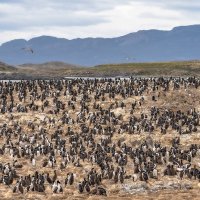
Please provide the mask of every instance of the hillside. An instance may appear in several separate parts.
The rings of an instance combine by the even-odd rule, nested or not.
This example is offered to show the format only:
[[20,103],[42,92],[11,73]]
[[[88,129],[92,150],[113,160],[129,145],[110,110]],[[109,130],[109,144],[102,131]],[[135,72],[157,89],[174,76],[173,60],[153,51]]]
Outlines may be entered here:
[[18,73],[20,73],[37,77],[50,77],[54,78],[71,77],[99,77],[132,76],[200,76],[200,61],[188,61],[186,62],[172,62],[150,63],[133,63],[102,65],[91,67],[86,68],[62,63],[47,63],[39,65],[23,65],[18,68]]
[[49,78],[53,78],[76,77],[114,77],[121,76],[119,77],[142,76],[146,76],[150,77],[155,76],[196,76],[196,77],[200,76],[200,61],[186,61],[184,62],[177,62],[143,63],[133,63],[102,65],[95,66],[86,68],[84,67],[68,64],[60,62],[52,62],[40,64],[27,64],[19,66],[14,68],[5,64],[1,64],[3,72],[0,77],[2,79],[22,79]]
[[103,75],[110,74],[112,77],[112,74],[116,76],[127,76],[134,75],[143,76],[141,75],[148,76],[198,76],[200,73],[200,61],[186,61],[182,62],[172,62],[142,63],[130,63],[120,64],[100,65],[89,69],[94,72],[97,71]]
[[15,71],[16,69],[12,66],[9,65],[2,62],[0,62],[0,72],[6,72]]
[[29,75],[33,77],[63,77],[64,74],[70,74],[74,72],[75,71],[81,71],[83,67],[79,67],[79,66],[66,63],[60,62],[46,62],[48,63],[36,64],[26,64],[17,66],[18,74],[22,74]]
[[145,30],[132,33],[120,37],[112,38],[89,38],[68,40],[68,39],[44,36],[33,38],[27,41],[22,39],[15,40],[5,43],[0,46],[0,59],[4,62],[15,65],[20,65],[26,63],[40,64],[41,63],[56,61],[75,64],[76,65],[87,66],[91,66],[110,63],[121,63],[144,62],[158,62],[175,61],[196,60],[200,59],[200,45],[199,47],[200,39],[200,25],[194,25],[192,26],[176,27],[170,31],[150,30]]
[[33,70],[35,69],[39,70],[37,69],[42,69],[46,70],[47,69],[51,70],[51,69],[55,70],[54,69],[58,70],[63,69],[73,69],[79,67],[76,65],[60,62],[46,62],[48,63],[36,64],[24,64],[16,67],[23,69],[26,69],[24,68],[28,69],[28,68]]

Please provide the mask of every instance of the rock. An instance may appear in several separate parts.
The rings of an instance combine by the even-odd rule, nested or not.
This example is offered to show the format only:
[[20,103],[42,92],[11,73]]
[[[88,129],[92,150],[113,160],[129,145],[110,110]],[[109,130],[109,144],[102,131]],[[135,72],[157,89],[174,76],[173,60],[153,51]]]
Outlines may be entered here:
[[165,187],[164,183],[159,183],[155,185],[153,185],[153,188],[152,186],[151,191],[157,191],[161,190],[166,189],[166,185]]
[[193,189],[192,185],[188,183],[182,183],[182,184],[174,182],[169,182],[167,183],[161,182],[159,183],[158,183],[154,185],[149,189],[152,191],[167,190],[175,190],[179,189],[188,190]]
[[136,183],[134,184],[126,184],[122,185],[122,187],[123,191],[127,193],[132,194],[143,192],[149,189],[149,188],[146,183]]
[[181,189],[189,190],[194,188],[193,187],[192,184],[186,183],[185,183],[181,185]]
[[167,184],[166,185],[166,189],[181,189],[181,184],[180,183],[170,182]]

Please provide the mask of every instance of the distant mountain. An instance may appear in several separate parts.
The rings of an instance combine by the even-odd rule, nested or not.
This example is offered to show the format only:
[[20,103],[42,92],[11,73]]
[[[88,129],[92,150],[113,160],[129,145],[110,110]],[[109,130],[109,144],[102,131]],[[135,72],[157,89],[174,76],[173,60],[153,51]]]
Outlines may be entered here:
[[110,63],[148,62],[171,61],[197,60],[200,59],[200,25],[188,26],[176,27],[170,31],[150,30],[145,30],[132,33],[121,37],[111,38],[95,38],[75,39],[71,40],[46,36],[37,37],[27,41],[22,39],[14,40],[5,43],[0,46],[0,60],[9,64],[16,65],[27,63],[35,64],[55,61],[71,63],[76,65],[91,66]]

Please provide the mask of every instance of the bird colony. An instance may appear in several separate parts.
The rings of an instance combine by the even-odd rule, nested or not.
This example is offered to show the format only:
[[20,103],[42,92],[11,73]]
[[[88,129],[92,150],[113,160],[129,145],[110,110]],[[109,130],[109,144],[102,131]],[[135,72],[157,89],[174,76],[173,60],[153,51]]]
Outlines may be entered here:
[[200,112],[200,79],[194,77],[184,78],[179,77],[173,78],[113,78],[57,80],[0,81],[0,195],[0,199],[19,198],[23,197],[37,199],[52,198],[65,199],[69,198],[102,198],[130,196],[147,193],[153,193],[165,191],[198,191],[200,184],[200,126],[199,122]]

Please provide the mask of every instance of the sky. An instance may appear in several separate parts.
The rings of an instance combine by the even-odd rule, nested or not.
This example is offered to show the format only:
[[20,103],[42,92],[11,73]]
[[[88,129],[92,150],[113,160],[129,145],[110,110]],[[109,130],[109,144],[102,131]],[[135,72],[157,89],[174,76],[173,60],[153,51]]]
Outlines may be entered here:
[[0,0],[0,44],[10,40],[20,38],[27,39],[43,35],[53,36],[70,39],[76,38],[97,37],[116,37],[140,30],[154,29],[165,30],[169,30],[176,26],[190,25],[195,24],[200,24],[200,0]]

